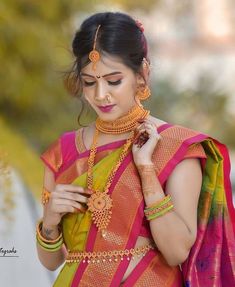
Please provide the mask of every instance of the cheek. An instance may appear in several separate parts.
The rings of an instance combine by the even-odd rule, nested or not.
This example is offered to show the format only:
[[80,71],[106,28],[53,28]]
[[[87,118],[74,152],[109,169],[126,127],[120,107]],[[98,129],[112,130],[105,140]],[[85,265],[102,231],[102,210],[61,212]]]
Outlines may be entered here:
[[92,94],[91,89],[84,87],[83,86],[82,93],[84,98],[89,102],[91,101]]
[[120,85],[116,90],[118,92],[123,93],[127,94],[126,93],[130,94],[134,92],[134,85],[127,81],[126,81]]

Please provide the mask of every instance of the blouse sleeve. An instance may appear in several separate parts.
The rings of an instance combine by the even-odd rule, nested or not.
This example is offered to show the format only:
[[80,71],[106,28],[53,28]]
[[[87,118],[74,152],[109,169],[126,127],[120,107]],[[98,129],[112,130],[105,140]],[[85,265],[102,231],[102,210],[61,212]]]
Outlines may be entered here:
[[188,149],[184,157],[184,159],[189,158],[207,158],[206,154],[201,143],[197,143],[192,145],[191,145]]
[[57,173],[62,165],[63,162],[61,148],[61,139],[59,138],[49,146],[47,150],[45,152],[44,151],[40,157],[45,164],[54,172],[52,173]]

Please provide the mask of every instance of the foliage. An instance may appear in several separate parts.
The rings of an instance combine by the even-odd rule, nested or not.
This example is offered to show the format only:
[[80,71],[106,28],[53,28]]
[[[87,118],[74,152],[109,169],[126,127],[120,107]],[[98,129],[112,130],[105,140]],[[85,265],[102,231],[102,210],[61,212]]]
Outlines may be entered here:
[[[70,50],[70,45],[74,29],[74,21],[81,20],[88,11],[94,10],[97,5],[103,3],[118,3],[127,7],[135,2],[131,1],[124,2],[122,1],[68,1],[64,0],[60,1],[52,0],[45,2],[41,1],[23,0],[16,1],[12,0],[3,0],[0,4],[0,58],[1,62],[0,79],[1,90],[0,99],[0,112],[12,127],[26,136],[33,146],[41,150],[45,148],[47,144],[55,139],[62,131],[74,129],[78,127],[76,120],[80,107],[78,102],[68,96],[63,86],[63,73],[69,69],[73,61]],[[138,1],[138,5],[144,2],[149,7],[150,3],[143,1]]]
[[0,116],[0,129],[2,135],[0,139],[0,154],[4,154],[8,164],[14,167],[17,171],[24,179],[26,185],[32,192],[36,198],[40,198],[43,176],[43,166],[39,160],[37,152],[29,144],[23,136],[10,128],[4,120]]
[[195,89],[187,90],[180,92],[168,81],[158,81],[153,84],[153,95],[147,105],[151,110],[153,115],[168,122],[178,124],[207,133],[233,147],[235,146],[235,142],[232,131],[235,130],[235,119],[233,114],[228,113],[229,96],[222,91],[216,90],[213,87],[213,80],[209,77],[204,75],[199,80]]

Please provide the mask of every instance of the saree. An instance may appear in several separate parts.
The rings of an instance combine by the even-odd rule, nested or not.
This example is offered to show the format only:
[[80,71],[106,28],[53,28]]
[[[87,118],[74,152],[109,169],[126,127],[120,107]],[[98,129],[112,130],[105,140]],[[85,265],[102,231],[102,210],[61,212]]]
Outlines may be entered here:
[[[130,261],[126,260],[95,263],[81,262],[65,263],[60,272],[53,286],[82,286],[100,286],[146,286],[150,287],[161,286],[169,287],[190,286],[196,287],[203,286],[235,286],[235,214],[232,202],[232,195],[229,177],[230,167],[228,153],[226,147],[208,136],[184,127],[166,124],[157,128],[162,138],[156,147],[152,158],[156,169],[156,174],[164,191],[166,182],[177,164],[186,158],[195,157],[200,158],[203,174],[203,181],[198,206],[198,227],[197,238],[186,261],[180,266],[170,267],[157,248],[146,253],[124,282],[121,282]],[[144,214],[144,199],[142,193],[140,179],[130,151],[123,161],[116,173],[111,185],[109,192],[113,200],[112,214],[105,239],[98,232],[96,227],[92,222],[90,212],[66,214],[62,219],[62,226],[64,241],[68,251],[81,251],[94,252],[116,250],[122,250],[134,248],[138,237],[142,234],[143,225],[145,221]],[[75,184],[86,187],[88,150],[83,145],[80,132],[71,131],[62,135],[41,157],[47,166],[54,172],[56,183]],[[121,140],[98,147],[93,172],[93,183],[95,189],[103,190],[107,179],[112,168],[118,159],[125,140]],[[199,157],[196,152],[198,145],[202,146],[206,156]],[[151,233],[148,229],[145,236],[151,238]]]

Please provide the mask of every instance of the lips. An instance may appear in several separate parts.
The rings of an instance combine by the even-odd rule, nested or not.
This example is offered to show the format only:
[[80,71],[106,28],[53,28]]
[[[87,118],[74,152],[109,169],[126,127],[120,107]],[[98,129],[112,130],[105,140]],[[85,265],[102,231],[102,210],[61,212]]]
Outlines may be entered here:
[[110,112],[115,105],[109,105],[105,106],[98,106],[99,109],[103,112]]

